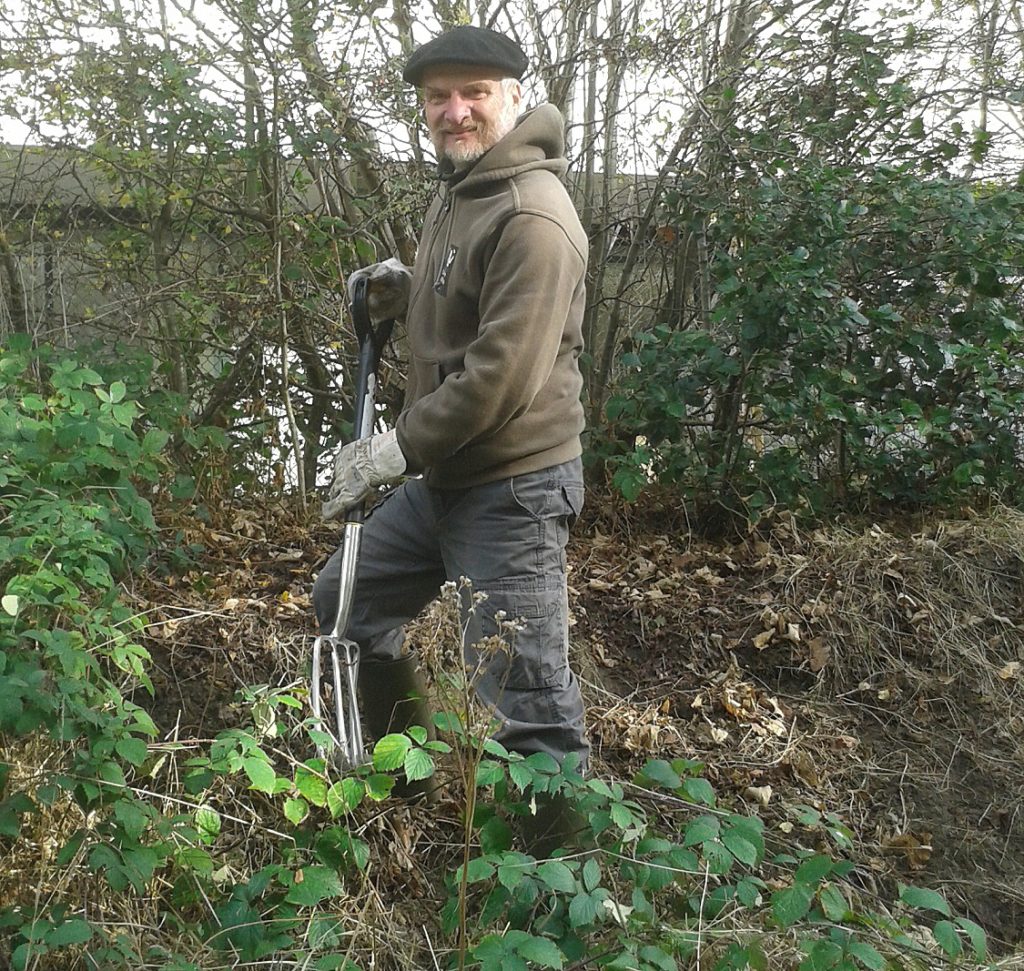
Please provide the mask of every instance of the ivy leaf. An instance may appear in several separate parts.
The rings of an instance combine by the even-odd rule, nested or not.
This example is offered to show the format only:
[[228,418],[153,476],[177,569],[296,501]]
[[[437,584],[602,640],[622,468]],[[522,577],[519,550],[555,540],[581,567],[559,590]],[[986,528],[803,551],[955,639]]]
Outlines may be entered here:
[[296,873],[296,877],[286,897],[286,902],[299,906],[315,906],[325,899],[341,895],[343,891],[340,879],[334,870],[325,866],[310,866]]

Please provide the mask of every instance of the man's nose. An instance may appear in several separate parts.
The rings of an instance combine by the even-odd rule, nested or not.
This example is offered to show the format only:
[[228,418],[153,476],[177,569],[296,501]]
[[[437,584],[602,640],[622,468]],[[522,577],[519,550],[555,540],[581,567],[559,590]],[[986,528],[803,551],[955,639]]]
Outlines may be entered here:
[[447,121],[457,124],[461,124],[469,117],[470,111],[470,102],[466,99],[457,94],[452,94],[447,104],[445,113]]

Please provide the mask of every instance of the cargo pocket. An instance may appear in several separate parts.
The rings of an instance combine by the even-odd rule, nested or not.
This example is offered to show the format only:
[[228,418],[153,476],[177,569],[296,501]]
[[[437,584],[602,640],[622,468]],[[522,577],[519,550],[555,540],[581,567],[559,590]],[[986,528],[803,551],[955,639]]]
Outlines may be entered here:
[[[480,674],[482,694],[489,695],[506,689],[515,691],[536,690],[564,684],[567,674],[567,594],[564,575],[535,578],[509,578],[486,585],[486,599],[477,604],[467,629],[467,663]],[[487,640],[497,635],[501,646]]]

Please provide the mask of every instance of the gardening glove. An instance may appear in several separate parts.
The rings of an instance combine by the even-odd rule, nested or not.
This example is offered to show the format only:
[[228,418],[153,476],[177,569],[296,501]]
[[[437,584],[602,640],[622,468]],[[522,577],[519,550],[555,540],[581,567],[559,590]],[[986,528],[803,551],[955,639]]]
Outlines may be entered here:
[[374,322],[404,317],[408,303],[412,274],[412,270],[395,257],[354,271],[348,278],[348,289],[350,304],[353,298],[356,282],[362,278],[368,279],[368,308],[371,318]]
[[406,459],[398,443],[396,429],[370,436],[345,445],[335,461],[334,475],[327,502],[322,506],[322,517],[326,520],[337,518],[364,500],[379,486],[390,482],[402,475],[406,468]]

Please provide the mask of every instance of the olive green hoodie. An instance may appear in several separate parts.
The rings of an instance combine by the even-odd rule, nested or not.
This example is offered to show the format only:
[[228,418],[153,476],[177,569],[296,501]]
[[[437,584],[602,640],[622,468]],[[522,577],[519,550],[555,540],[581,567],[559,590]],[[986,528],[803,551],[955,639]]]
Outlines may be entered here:
[[578,360],[582,347],[587,238],[561,179],[566,170],[562,118],[555,106],[543,105],[523,115],[514,129],[464,173],[442,168],[442,187],[427,214],[415,266],[406,321],[411,355],[404,409],[397,422],[398,440],[411,473],[424,472],[429,484],[444,488],[461,488],[544,468],[578,457],[584,421]]

